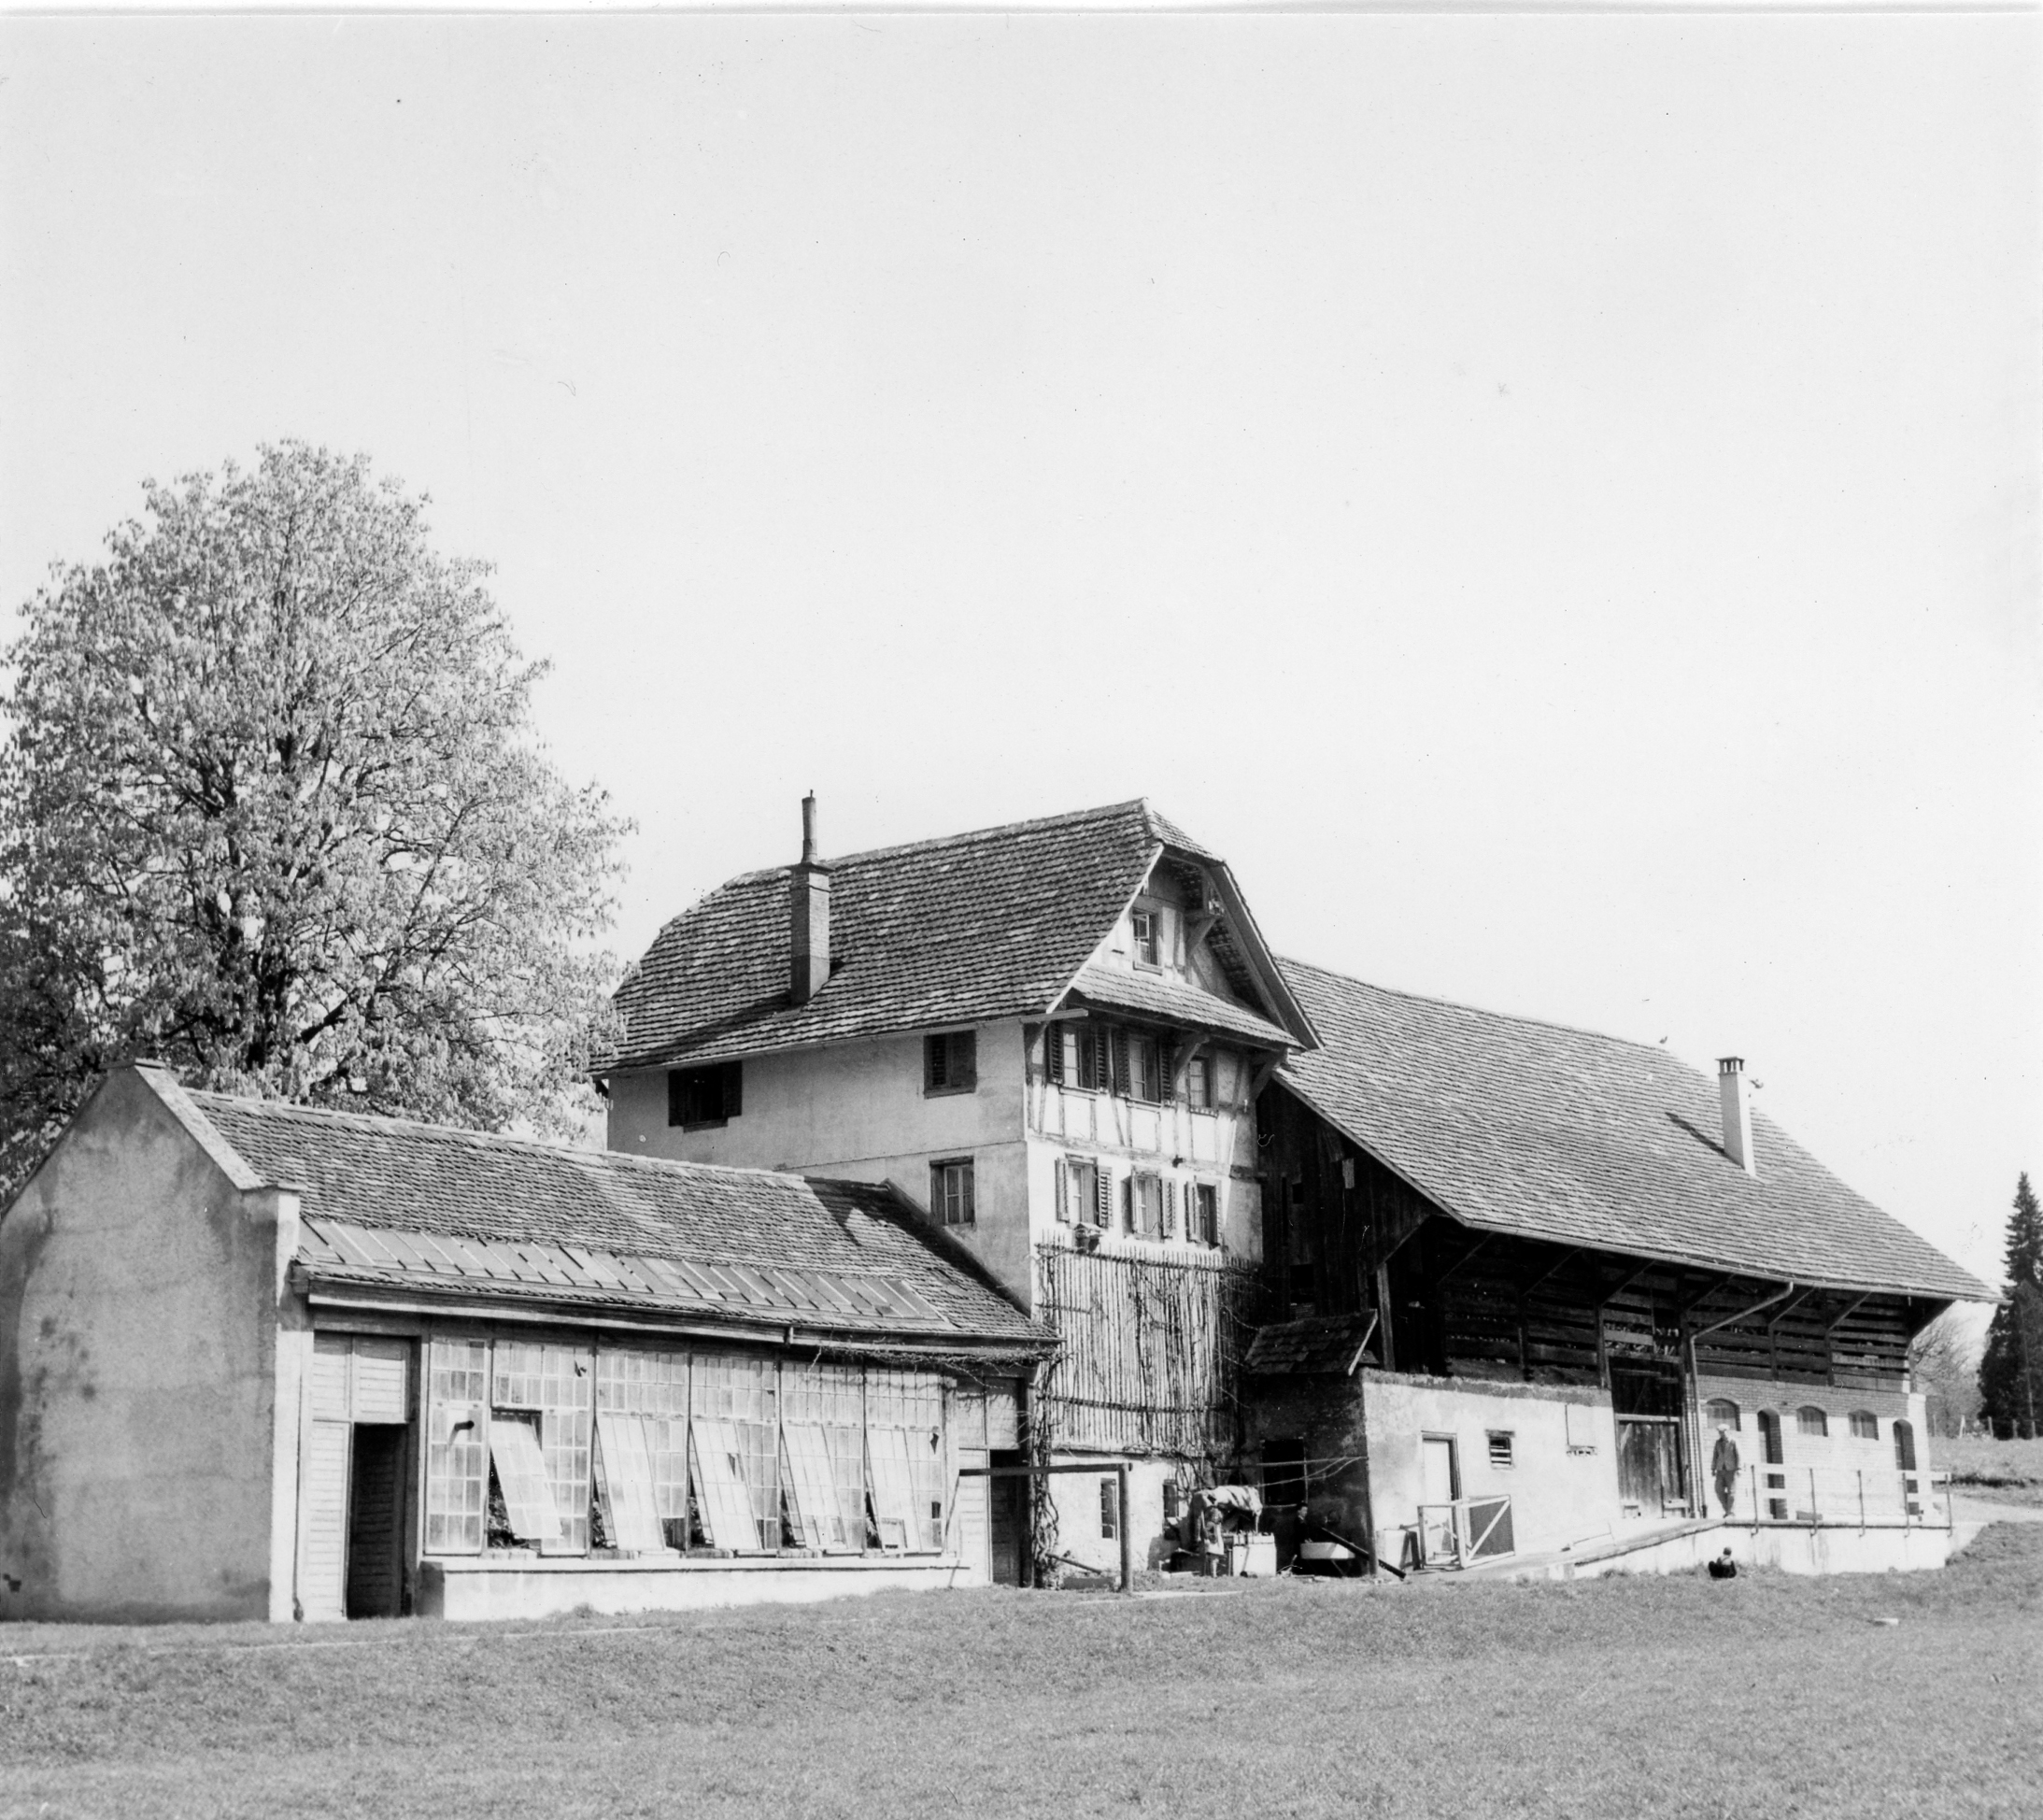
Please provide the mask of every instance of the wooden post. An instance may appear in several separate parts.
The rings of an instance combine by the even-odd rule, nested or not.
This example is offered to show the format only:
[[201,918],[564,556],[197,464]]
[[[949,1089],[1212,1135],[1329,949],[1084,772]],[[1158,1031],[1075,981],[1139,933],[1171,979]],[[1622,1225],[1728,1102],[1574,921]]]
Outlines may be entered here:
[[1862,1468],[1857,1473],[1860,1528],[1863,1535],[1866,1529],[1866,1512],[1864,1472]]
[[1117,1506],[1117,1526],[1120,1558],[1120,1593],[1132,1594],[1132,1543],[1129,1506],[1129,1467],[1125,1461],[1116,1465]]

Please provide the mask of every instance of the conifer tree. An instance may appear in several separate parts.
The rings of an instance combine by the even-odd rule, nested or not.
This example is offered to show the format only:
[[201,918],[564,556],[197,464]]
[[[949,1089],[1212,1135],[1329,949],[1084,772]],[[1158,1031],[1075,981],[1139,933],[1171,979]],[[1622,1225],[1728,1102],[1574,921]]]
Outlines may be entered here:
[[2020,1176],[2008,1228],[2006,1300],[1993,1315],[1980,1362],[1979,1378],[1983,1413],[1995,1433],[2005,1437],[2043,1435],[2043,1213],[2024,1171]]

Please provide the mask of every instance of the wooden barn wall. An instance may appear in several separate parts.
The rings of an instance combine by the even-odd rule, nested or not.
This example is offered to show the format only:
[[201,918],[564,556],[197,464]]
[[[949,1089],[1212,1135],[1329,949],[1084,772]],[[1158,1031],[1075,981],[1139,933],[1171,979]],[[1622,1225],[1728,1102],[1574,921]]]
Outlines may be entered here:
[[1430,1204],[1375,1159],[1358,1150],[1289,1093],[1273,1085],[1257,1101],[1259,1173],[1263,1188],[1265,1287],[1269,1318],[1283,1318],[1294,1305],[1323,1315],[1351,1314],[1378,1308],[1377,1271],[1387,1255],[1431,1214]]
[[[1778,1287],[1778,1282],[1641,1260],[1609,1252],[1473,1232],[1450,1219],[1280,1087],[1271,1087],[1256,1104],[1265,1224],[1262,1318],[1376,1310],[1388,1336],[1371,1349],[1394,1370],[1477,1378],[1565,1385],[1607,1383],[1610,1358],[1678,1360],[1687,1336],[1746,1309]],[[1805,1291],[1697,1340],[1695,1363],[1702,1374],[1884,1389],[1902,1386],[1908,1340],[1942,1304],[1846,1291]]]

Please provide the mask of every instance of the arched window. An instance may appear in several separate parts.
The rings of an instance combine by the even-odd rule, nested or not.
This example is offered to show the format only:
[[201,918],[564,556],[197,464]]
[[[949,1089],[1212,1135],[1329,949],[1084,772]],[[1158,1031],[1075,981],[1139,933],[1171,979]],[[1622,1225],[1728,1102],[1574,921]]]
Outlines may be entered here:
[[1879,1437],[1878,1417],[1871,1411],[1852,1411],[1849,1416],[1850,1433],[1853,1439],[1877,1441]]
[[1740,1410],[1737,1402],[1727,1399],[1712,1399],[1706,1405],[1706,1427],[1712,1431],[1721,1425],[1735,1432],[1740,1428]]
[[1827,1437],[1827,1419],[1824,1410],[1813,1405],[1805,1405],[1796,1412],[1797,1433],[1804,1436]]

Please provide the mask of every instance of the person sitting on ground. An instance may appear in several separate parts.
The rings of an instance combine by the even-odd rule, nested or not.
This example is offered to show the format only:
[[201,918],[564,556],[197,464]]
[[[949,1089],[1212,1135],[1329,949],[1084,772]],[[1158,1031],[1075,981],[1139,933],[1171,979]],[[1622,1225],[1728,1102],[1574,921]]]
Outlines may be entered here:
[[1729,1547],[1725,1547],[1720,1556],[1707,1563],[1707,1571],[1712,1579],[1727,1579],[1737,1577],[1738,1568]]

